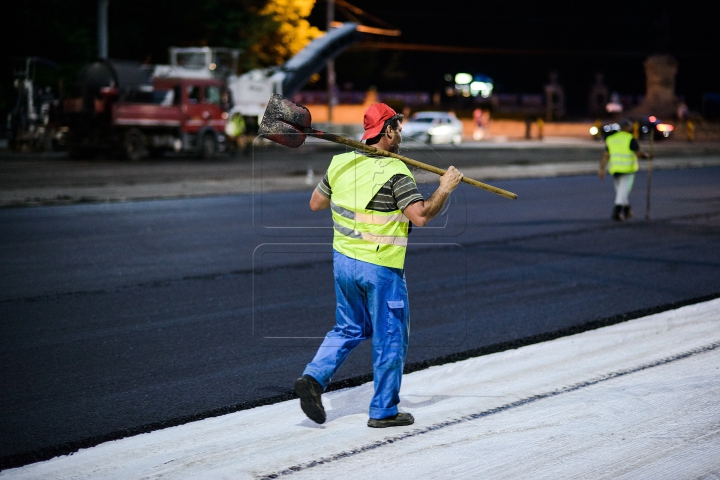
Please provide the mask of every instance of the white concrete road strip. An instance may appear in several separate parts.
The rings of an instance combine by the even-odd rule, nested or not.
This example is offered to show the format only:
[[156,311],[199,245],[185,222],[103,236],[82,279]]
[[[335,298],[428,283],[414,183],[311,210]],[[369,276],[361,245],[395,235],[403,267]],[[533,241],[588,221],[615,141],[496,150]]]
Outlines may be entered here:
[[469,478],[517,479],[522,478],[634,478],[663,479],[720,477],[720,299],[714,300],[555,340],[412,373],[404,377],[401,409],[413,413],[417,423],[406,428],[372,429],[366,426],[371,384],[324,394],[329,420],[321,427],[305,418],[296,399],[111,442],[43,462],[0,472],[0,479],[73,478],[102,479],[191,478],[339,478]]

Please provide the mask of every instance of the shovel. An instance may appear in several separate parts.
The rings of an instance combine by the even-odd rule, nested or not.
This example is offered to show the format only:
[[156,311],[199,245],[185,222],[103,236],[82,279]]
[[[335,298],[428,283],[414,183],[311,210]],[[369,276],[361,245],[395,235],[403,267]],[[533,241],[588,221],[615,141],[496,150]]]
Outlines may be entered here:
[[[355,148],[365,153],[395,158],[411,166],[443,176],[447,172],[440,168],[397,154],[374,147],[348,138],[314,129],[311,126],[311,114],[307,108],[277,94],[272,94],[268,104],[259,129],[259,134],[272,141],[291,148],[296,148],[303,144],[307,135]],[[463,176],[462,181],[466,183],[510,199],[517,199],[517,194]]]

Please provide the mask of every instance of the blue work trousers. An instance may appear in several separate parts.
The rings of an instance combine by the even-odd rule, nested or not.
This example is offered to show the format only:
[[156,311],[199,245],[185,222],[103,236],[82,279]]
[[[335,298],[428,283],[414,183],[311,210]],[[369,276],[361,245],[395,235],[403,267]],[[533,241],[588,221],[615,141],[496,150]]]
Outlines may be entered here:
[[363,340],[372,337],[373,357],[374,394],[370,404],[369,417],[379,419],[393,416],[398,413],[399,394],[409,338],[409,307],[404,270],[381,266],[353,259],[335,251],[333,257],[336,299],[336,325],[326,336],[312,362],[308,364],[303,374],[313,376],[325,389],[350,352]]

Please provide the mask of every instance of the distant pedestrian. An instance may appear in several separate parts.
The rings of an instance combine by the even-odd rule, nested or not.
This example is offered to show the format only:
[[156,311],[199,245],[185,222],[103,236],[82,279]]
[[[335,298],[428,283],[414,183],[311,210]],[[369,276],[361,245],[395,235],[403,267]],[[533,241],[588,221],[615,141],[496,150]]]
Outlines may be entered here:
[[607,136],[606,141],[606,149],[602,157],[598,177],[604,180],[606,168],[614,178],[614,184],[616,195],[612,218],[618,221],[629,219],[633,215],[629,201],[629,195],[633,186],[635,173],[639,168],[637,157],[652,158],[649,154],[641,150],[637,139],[632,135],[633,123],[629,120],[623,120],[619,123],[622,130]]
[[[370,402],[368,426],[376,428],[410,425],[415,421],[410,413],[398,412],[399,394],[409,338],[409,306],[404,265],[410,222],[417,226],[423,226],[438,214],[464,175],[451,166],[440,178],[440,186],[427,200],[423,199],[407,166],[397,159],[354,151],[334,156],[325,176],[312,194],[309,207],[314,211],[330,208],[334,225],[333,262],[336,297],[336,325],[326,336],[314,357],[295,384],[295,390],[305,414],[316,423],[325,423],[326,416],[321,397],[334,375],[352,350],[364,340],[372,339],[374,394]],[[401,140],[402,116],[385,104],[379,103],[369,106],[364,115],[364,136],[367,144],[397,154]]]
[[485,117],[484,113],[481,108],[476,108],[473,112],[473,117],[474,127],[473,136],[474,140],[481,140],[485,135],[485,131],[484,127]]
[[689,110],[687,106],[684,102],[680,102],[677,107],[677,111],[676,113],[677,119],[679,122],[683,122],[687,120],[689,114]]

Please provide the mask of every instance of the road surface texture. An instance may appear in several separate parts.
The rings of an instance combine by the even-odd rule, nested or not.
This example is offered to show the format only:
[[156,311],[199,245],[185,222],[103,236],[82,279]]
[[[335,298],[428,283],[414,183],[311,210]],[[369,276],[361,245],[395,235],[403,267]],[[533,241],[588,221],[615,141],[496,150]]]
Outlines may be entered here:
[[[333,305],[329,213],[308,211],[309,185],[302,191],[274,192],[271,161],[255,162],[254,195],[247,194],[136,202],[89,203],[0,210],[0,317],[1,407],[0,432],[1,468],[48,458],[108,440],[291,398],[290,388],[333,321]],[[720,167],[656,170],[653,174],[652,221],[644,221],[646,173],[639,172],[632,197],[637,218],[625,223],[611,222],[612,182],[589,175],[495,181],[496,185],[519,194],[514,202],[463,185],[444,214],[428,227],[413,230],[406,268],[412,308],[412,334],[407,367],[411,370],[537,342],[720,295]],[[370,345],[362,345],[335,378],[334,389],[370,380]],[[435,188],[431,175],[417,175],[426,196]]]

